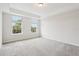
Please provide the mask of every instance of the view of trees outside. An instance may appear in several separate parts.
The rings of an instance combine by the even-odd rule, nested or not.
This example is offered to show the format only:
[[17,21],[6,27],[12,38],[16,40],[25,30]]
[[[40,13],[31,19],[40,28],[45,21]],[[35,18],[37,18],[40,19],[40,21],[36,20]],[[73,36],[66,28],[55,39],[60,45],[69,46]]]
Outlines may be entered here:
[[38,20],[32,20],[31,28],[31,32],[36,32],[38,25]]
[[[21,33],[22,30],[21,25],[22,21],[22,17],[21,16],[17,16],[16,15],[12,16],[12,27],[13,25],[12,31],[14,34],[17,33]],[[31,25],[31,32],[36,32],[38,25],[39,21],[34,19],[33,18]]]
[[37,24],[32,24],[31,28],[31,32],[36,32],[36,26],[35,25]]
[[22,17],[18,16],[12,16],[12,24],[13,28],[12,31],[14,33],[21,33],[21,27]]

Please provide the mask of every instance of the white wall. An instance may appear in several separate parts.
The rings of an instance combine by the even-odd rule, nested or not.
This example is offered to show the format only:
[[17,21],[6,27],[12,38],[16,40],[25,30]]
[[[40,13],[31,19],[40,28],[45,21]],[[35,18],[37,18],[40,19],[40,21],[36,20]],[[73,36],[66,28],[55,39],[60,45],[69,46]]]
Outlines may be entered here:
[[0,49],[2,45],[2,10],[5,10],[6,12],[7,8],[6,10],[7,5],[5,3],[5,9],[4,9],[4,5],[2,4],[0,4]]
[[[12,22],[11,18],[12,14],[7,13],[3,13],[3,40],[2,41],[3,43],[13,41],[26,39],[40,36],[40,23],[37,29],[37,32],[33,33],[31,31],[31,22],[32,18],[26,17],[23,16],[22,23],[22,32],[24,33],[17,34],[13,34],[12,31]],[[38,20],[40,19],[36,19],[34,18],[32,19]]]
[[[25,30],[27,30],[25,29],[25,30],[23,30],[24,32],[23,34],[19,34],[19,35],[12,35],[12,33],[11,33],[11,24],[10,23],[11,23],[10,16],[9,14],[4,16],[4,15],[2,21],[3,21],[3,24],[2,25],[0,25],[1,26],[4,28],[2,30],[3,30],[2,37],[1,41],[4,43],[4,42],[8,42],[9,41],[19,40],[19,39],[26,39],[30,37],[34,37],[34,36],[36,37],[36,36],[38,36],[39,34],[38,34],[40,30],[39,29],[37,33],[31,33],[31,32],[29,32],[30,34],[26,35],[27,34]],[[28,12],[23,12],[24,11],[18,10],[10,7],[10,4],[9,3],[2,3],[0,4],[0,7],[2,11],[0,13],[2,13],[2,12],[6,12],[6,13],[12,13],[12,14],[21,15],[21,16],[28,16],[26,18],[24,17],[24,19],[23,22],[26,22],[25,24],[23,24],[23,27],[25,25],[26,26],[26,23],[30,22],[30,18],[36,18],[39,19],[39,16],[34,14],[28,13]],[[27,21],[26,20],[27,18],[29,18]],[[1,29],[0,29],[0,32],[1,32]],[[1,18],[1,16],[0,17]],[[0,21],[1,22],[1,20]],[[6,27],[8,27],[6,28]],[[30,29],[28,28],[28,29]],[[30,35],[30,34],[32,34]],[[1,15],[1,14],[0,15]],[[1,23],[0,23],[1,24]],[[30,26],[30,25],[29,25]],[[1,27],[0,27],[1,28]],[[24,27],[25,28],[25,27]],[[28,31],[27,31],[28,32]],[[2,44],[2,43],[1,44]]]
[[2,44],[2,11],[8,11],[8,4],[7,3],[3,4],[5,3],[1,3],[0,6],[0,48]]
[[42,36],[45,38],[58,41],[66,43],[75,45],[79,46],[79,10],[74,10],[72,11],[71,11],[59,14],[53,16],[53,15],[48,17],[41,20],[42,24],[41,22],[41,28]]
[[0,8],[0,47],[1,49],[2,41],[2,12]]
[[[26,12],[18,9],[22,7],[23,6],[19,6],[17,10],[17,8],[12,8],[10,4],[11,3],[0,3],[0,8],[1,8],[3,12],[8,12],[18,14],[25,16],[36,18],[40,18],[40,16],[32,13],[29,13],[27,10]],[[15,7],[16,7],[16,6],[15,5]]]

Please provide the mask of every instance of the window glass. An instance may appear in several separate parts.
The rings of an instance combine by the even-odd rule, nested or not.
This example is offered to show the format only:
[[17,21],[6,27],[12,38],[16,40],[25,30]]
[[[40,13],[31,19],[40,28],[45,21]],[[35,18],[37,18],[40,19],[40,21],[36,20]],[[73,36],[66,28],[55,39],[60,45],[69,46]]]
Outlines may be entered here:
[[38,20],[32,20],[31,28],[31,32],[36,32],[38,25]]
[[18,16],[12,16],[12,31],[14,34],[17,33],[21,33],[22,30],[21,29],[22,17]]

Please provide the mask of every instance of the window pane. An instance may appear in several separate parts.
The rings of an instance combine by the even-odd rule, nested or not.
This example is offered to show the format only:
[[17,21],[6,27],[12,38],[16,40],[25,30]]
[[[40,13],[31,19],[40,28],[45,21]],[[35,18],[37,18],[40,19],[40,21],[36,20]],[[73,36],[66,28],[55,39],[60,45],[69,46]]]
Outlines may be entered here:
[[32,20],[31,28],[31,32],[36,32],[38,25],[38,20]]
[[22,17],[18,16],[12,16],[12,27],[13,25],[12,32],[15,33],[21,33],[21,27]]

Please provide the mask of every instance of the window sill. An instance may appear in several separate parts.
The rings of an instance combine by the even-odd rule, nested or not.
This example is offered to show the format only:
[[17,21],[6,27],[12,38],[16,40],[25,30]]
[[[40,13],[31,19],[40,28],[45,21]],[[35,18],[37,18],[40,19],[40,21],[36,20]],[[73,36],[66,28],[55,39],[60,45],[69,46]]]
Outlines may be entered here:
[[10,35],[22,35],[24,33],[13,33]]

